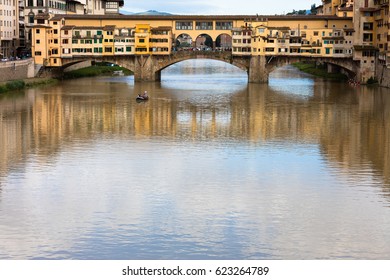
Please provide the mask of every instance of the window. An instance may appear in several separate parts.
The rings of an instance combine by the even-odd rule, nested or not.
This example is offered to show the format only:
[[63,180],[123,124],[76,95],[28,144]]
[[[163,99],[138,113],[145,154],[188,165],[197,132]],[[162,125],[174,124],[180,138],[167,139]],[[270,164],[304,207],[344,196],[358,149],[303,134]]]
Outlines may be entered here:
[[178,21],[177,23],[176,21],[176,30],[192,30],[193,28],[193,23],[192,21],[188,21],[182,22]]
[[231,30],[233,26],[233,23],[229,21],[230,22],[216,22],[216,30]]
[[196,22],[196,30],[212,30],[213,28],[213,22]]
[[28,23],[34,23],[34,13],[29,13],[28,18]]
[[36,29],[36,34],[40,34],[40,29]]
[[38,38],[36,41],[36,44],[40,44],[40,40]]
[[118,2],[106,2],[105,7],[107,9],[117,9],[118,7]]
[[365,57],[374,57],[375,55],[375,51],[373,50],[366,50],[368,51],[363,51],[362,56]]
[[372,42],[373,40],[373,34],[369,33],[364,33],[363,36],[363,42]]
[[373,30],[373,23],[372,23],[367,22],[363,23],[363,30],[367,30],[365,31],[369,30]]

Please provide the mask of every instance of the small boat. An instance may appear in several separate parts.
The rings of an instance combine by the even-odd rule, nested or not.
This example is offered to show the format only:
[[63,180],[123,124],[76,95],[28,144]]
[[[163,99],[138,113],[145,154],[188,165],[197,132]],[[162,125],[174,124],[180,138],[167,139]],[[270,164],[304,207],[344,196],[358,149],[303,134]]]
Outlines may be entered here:
[[136,101],[146,101],[150,98],[147,96],[146,96],[139,95],[136,97]]

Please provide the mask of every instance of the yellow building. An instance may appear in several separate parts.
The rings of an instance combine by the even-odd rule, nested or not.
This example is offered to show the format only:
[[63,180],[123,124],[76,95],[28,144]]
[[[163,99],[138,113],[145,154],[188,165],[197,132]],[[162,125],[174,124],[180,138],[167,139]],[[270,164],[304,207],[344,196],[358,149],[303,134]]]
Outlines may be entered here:
[[149,43],[151,35],[151,29],[149,24],[136,24],[135,31],[135,54],[137,55],[148,54],[149,52],[150,45]]
[[347,18],[330,17],[308,16],[300,17],[296,16],[291,18],[283,17],[275,18],[266,22],[252,22],[252,49],[251,55],[276,55],[332,57],[352,57],[353,43],[353,32],[351,19]]
[[317,10],[318,15],[336,15],[340,17],[349,17],[353,16],[353,12],[354,0],[322,0],[322,6],[320,6]]
[[136,21],[118,20],[114,17],[107,17],[108,19],[103,22],[97,16],[87,17],[74,16],[68,21],[66,15],[58,15],[49,20],[49,25],[37,25],[33,27],[32,38],[32,52],[36,64],[53,67],[62,66],[62,58],[91,57],[130,55],[170,55],[173,41],[172,36],[172,26],[153,26],[148,23],[140,23]]
[[[175,43],[184,40],[193,48],[196,42],[202,37],[201,44],[209,44],[201,50],[218,51],[223,49],[219,46],[223,37],[223,45],[231,46],[232,55],[241,56],[273,56],[277,55],[331,57],[352,57],[353,43],[353,23],[351,18],[332,16],[276,16],[247,18],[240,16],[200,16],[197,21],[195,16],[155,17],[150,18],[139,16],[96,16],[58,15],[49,20],[50,26],[35,26],[33,34],[33,55],[37,64],[54,67],[62,65],[62,59],[68,58],[112,56],[131,55],[170,55],[175,48]],[[231,44],[225,41],[229,36]],[[205,40],[207,36],[211,41]]]
[[49,32],[50,32],[52,28],[45,25],[36,25],[32,30],[32,55],[34,58],[35,64],[47,66],[51,65],[49,59],[52,55],[48,53],[49,47]]
[[354,41],[354,59],[360,62],[360,67],[363,71],[375,73],[376,63],[376,57],[378,57],[378,62],[388,67],[390,64],[390,54],[388,49],[389,31],[389,0],[355,0],[355,6],[360,8],[355,8],[354,21],[354,28],[355,32]]

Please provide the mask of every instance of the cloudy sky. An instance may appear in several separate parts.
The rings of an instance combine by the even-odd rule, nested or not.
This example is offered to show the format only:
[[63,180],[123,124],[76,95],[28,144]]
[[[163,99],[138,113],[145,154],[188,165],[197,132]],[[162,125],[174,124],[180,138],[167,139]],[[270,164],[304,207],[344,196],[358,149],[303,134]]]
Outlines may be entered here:
[[223,15],[227,14],[232,15],[247,15],[256,14],[265,15],[282,14],[290,12],[294,9],[297,10],[310,9],[312,4],[320,5],[322,0],[240,0],[197,0],[193,1],[185,0],[176,0],[172,1],[164,0],[125,0],[125,4],[123,10],[130,12],[142,12],[150,10],[156,10],[162,12],[166,12],[174,14],[193,14],[216,15]]

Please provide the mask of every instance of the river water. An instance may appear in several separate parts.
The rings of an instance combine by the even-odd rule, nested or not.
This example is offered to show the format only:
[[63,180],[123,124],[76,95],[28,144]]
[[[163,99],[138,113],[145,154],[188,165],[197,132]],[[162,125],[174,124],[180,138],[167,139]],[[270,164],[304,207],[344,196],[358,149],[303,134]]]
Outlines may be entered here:
[[[353,87],[343,83],[329,82],[301,73],[290,66],[273,71],[268,85],[247,84],[247,75],[230,65],[206,60],[190,60],[165,69],[160,83],[134,83],[133,77],[101,77],[66,81],[54,86],[28,89],[23,92],[0,96],[0,259],[358,259],[390,259],[390,90],[381,88]],[[146,89],[151,97],[147,102],[137,103],[134,97]]]

